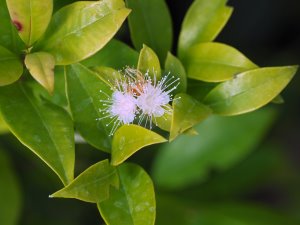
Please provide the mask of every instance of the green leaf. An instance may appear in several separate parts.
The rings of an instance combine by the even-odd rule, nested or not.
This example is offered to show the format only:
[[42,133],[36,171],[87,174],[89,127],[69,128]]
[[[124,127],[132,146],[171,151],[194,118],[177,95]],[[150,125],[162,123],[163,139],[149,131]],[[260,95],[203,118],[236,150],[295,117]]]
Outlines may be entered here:
[[164,145],[160,148],[153,167],[153,176],[156,184],[162,187],[170,189],[180,189],[205,180],[209,174],[211,169],[220,170],[225,170],[231,167],[243,159],[253,150],[261,140],[274,119],[274,111],[266,110],[260,110],[256,112],[234,117],[222,117],[214,116],[210,117],[200,124],[195,127],[200,136],[180,136],[171,143]]
[[170,133],[170,141],[174,140],[177,136],[190,128],[191,128],[198,123],[206,119],[211,113],[211,109],[194,99],[190,96],[182,93],[175,96],[173,103],[173,115]]
[[87,169],[76,178],[67,186],[51,195],[50,197],[69,198],[75,198],[84,201],[89,202],[96,203],[100,202],[109,198],[109,192],[110,186],[119,187],[119,180],[116,168],[109,164],[108,160],[105,160],[95,164]]
[[296,66],[287,66],[285,67],[278,67],[262,68],[249,71],[239,74],[232,80],[227,81],[218,85],[208,94],[204,100],[204,102],[210,106],[216,114],[225,115],[236,115],[252,111],[265,105],[274,99],[286,86],[290,81],[296,72],[298,67]]
[[93,67],[100,66],[111,67],[117,69],[122,69],[127,66],[134,67],[138,66],[137,65],[139,54],[134,50],[124,43],[114,39],[113,38],[112,40],[98,52],[94,55],[87,59],[81,62],[84,65],[88,67]]
[[179,44],[178,49],[180,58],[182,58],[188,49],[192,46],[198,43],[204,42],[208,42],[213,41],[225,25],[232,13],[233,9],[225,5],[228,0],[209,0],[211,1],[203,0],[195,0],[189,9],[184,19],[181,30],[179,38]]
[[21,62],[16,55],[5,48],[1,46],[0,47],[0,86],[2,86],[10,84],[18,80],[21,76],[23,72],[23,66]]
[[129,124],[131,125],[125,125],[119,128],[115,133],[113,138],[112,149],[112,154],[111,165],[119,165],[136,152],[142,148],[150,145],[164,142],[168,141],[166,139],[156,133],[152,131],[137,125]]
[[171,50],[172,44],[172,25],[171,16],[169,12],[168,8],[164,0],[126,0],[127,6],[132,9],[132,13],[128,17],[131,39],[136,49],[138,50],[142,49],[144,43],[145,44],[152,48],[158,55],[162,63],[165,60],[167,52]]
[[0,88],[0,109],[3,116],[12,133],[26,146],[34,152],[38,156],[57,174],[64,184],[68,184],[73,178],[75,156],[74,149],[74,136],[73,123],[69,115],[61,108],[49,102],[40,101],[34,98],[28,89],[20,83],[16,83],[16,84]]
[[0,149],[0,181],[1,179],[0,196],[1,201],[0,204],[0,218],[1,224],[8,225],[17,225],[20,217],[22,201],[21,191],[17,177],[15,173],[8,157],[5,153],[3,149]]
[[111,225],[115,224],[134,225],[154,225],[155,219],[156,210],[155,196],[153,184],[151,179],[147,173],[139,166],[134,164],[125,163],[117,168],[120,182],[120,186],[119,190],[111,189],[109,199],[105,201],[98,203],[98,208],[103,218],[106,223]]
[[0,33],[0,45],[5,46],[3,47],[7,48],[16,53],[19,53],[19,48],[20,50],[23,44],[23,43],[18,34],[15,26],[12,22],[7,8],[6,0],[0,0],[0,16],[1,20]]
[[9,129],[2,116],[0,112],[0,135],[4,134],[9,133]]
[[159,80],[161,76],[161,69],[158,57],[157,56],[153,50],[145,45],[143,45],[143,47],[141,51],[140,52],[137,69],[143,73],[143,74],[148,73],[150,77],[154,78],[157,80]]
[[[172,118],[172,113],[170,113],[166,112],[163,116],[159,117],[155,117],[155,121],[157,126],[161,129],[169,132],[171,128]],[[168,107],[171,108],[171,106]]]
[[272,101],[272,103],[277,104],[283,104],[285,102],[283,97],[280,95],[276,96]]
[[37,41],[44,33],[50,21],[52,15],[53,5],[53,0],[45,0],[41,1],[37,0],[6,0],[11,19],[16,26],[19,34],[21,38],[28,47]]
[[103,82],[104,82],[112,88],[114,88],[113,84],[117,81],[115,80],[121,80],[123,77],[120,72],[112,68],[108,67],[98,67],[100,66],[91,68],[92,70],[100,76]]
[[55,61],[54,57],[50,54],[45,52],[37,52],[30,54],[26,55],[25,60],[25,64],[27,68],[36,81],[40,83],[49,93],[53,93],[54,87],[54,73]]
[[219,82],[228,80],[233,78],[237,74],[249,70],[257,68],[257,66],[236,49],[227,45],[219,43],[202,43],[194,46],[189,49],[186,53],[184,60],[187,72],[189,78],[209,82]]
[[[75,64],[65,68],[65,72],[67,89],[67,94],[71,111],[76,128],[81,135],[88,143],[101,150],[108,152],[110,152],[111,146],[110,127],[107,127],[108,121],[106,120],[96,120],[100,118],[104,115],[99,111],[104,108],[103,103],[100,102],[101,99],[106,98],[106,94],[110,96],[112,92],[109,86],[103,82],[97,74],[80,64]],[[100,94],[100,90],[104,92]]]
[[66,65],[78,62],[92,55],[101,49],[113,36],[118,30],[131,10],[125,8],[124,2],[121,0],[103,0],[101,1],[79,1],[64,7],[55,13],[52,19],[48,29],[45,35],[45,39],[39,44],[37,48],[50,53],[54,55],[57,65]]
[[185,70],[180,60],[170,53],[168,53],[165,64],[165,72],[168,73],[177,78],[179,78],[179,82],[180,82],[178,86],[172,93],[173,94],[184,92],[186,92],[187,88],[187,78]]

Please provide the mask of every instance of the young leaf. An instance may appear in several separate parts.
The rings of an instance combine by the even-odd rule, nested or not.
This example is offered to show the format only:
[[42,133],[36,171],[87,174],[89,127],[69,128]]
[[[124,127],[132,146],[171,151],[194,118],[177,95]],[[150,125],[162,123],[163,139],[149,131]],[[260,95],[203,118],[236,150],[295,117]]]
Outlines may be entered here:
[[126,8],[123,0],[103,0],[101,1],[79,1],[64,7],[55,13],[45,35],[45,39],[39,44],[37,48],[50,53],[54,55],[57,65],[66,65],[78,62],[92,55],[101,49],[113,36],[118,30],[129,13],[131,11]]
[[99,162],[90,167],[82,173],[76,178],[67,186],[51,195],[50,197],[67,198],[75,198],[84,201],[93,203],[97,203],[102,201],[108,199],[110,186],[119,187],[119,180],[116,168],[109,164],[108,159],[103,161]]
[[232,13],[233,9],[225,5],[228,0],[195,0],[189,9],[184,19],[181,30],[179,38],[179,44],[178,49],[180,58],[182,58],[188,49],[192,46],[198,43],[204,42],[208,42],[213,41],[225,25]]
[[73,123],[69,115],[61,108],[49,102],[40,101],[34,98],[34,97],[26,87],[20,83],[17,83],[12,85],[0,88],[0,109],[3,116],[12,133],[26,146],[34,152],[38,156],[57,174],[64,184],[68,184],[73,178],[75,156],[74,149],[74,136]]
[[175,96],[173,103],[173,115],[170,133],[170,141],[174,140],[177,136],[205,119],[211,114],[211,109],[197,101],[188,95],[183,93]]
[[124,43],[114,39],[113,38],[112,40],[98,52],[94,55],[80,63],[88,67],[93,67],[100,66],[111,67],[117,69],[123,69],[125,66],[136,67],[138,61],[139,53],[134,50]]
[[170,73],[170,75],[180,79],[178,87],[172,92],[173,95],[177,93],[179,93],[186,92],[187,86],[187,78],[185,70],[180,60],[170,53],[168,53],[165,64],[165,71],[166,73]]
[[158,57],[152,49],[145,45],[143,45],[143,47],[141,51],[140,52],[137,69],[143,73],[145,73],[144,74],[148,72],[149,76],[153,78],[156,78],[156,80],[159,80],[161,76],[161,69]]
[[164,142],[168,141],[166,139],[154,132],[140,126],[131,124],[132,125],[125,125],[119,128],[115,133],[113,138],[112,147],[112,153],[111,165],[119,165],[136,152],[142,148],[150,145]]
[[257,66],[236,49],[227,45],[219,43],[202,43],[194,46],[189,49],[186,53],[184,60],[185,66],[187,71],[188,77],[194,79],[209,82],[220,82],[228,80],[233,78],[237,74],[249,70],[257,68]]
[[147,173],[139,166],[134,164],[125,163],[121,165],[117,168],[120,182],[120,189],[111,189],[109,199],[105,201],[98,203],[98,208],[103,218],[107,224],[142,225],[154,225],[155,219],[156,210],[155,196],[153,184],[151,179]]
[[45,52],[37,52],[30,54],[26,55],[25,60],[25,64],[27,68],[36,81],[40,83],[43,87],[47,89],[48,92],[52,94],[54,89],[54,73],[55,61],[54,57],[50,54]]
[[262,68],[249,71],[239,74],[233,79],[220,84],[213,89],[206,97],[203,101],[206,103],[213,109],[214,113],[222,115],[236,115],[252,111],[265,105],[274,99],[285,87],[290,81],[296,72],[298,67],[296,66],[287,66],[285,67],[278,67]]
[[15,26],[12,22],[7,8],[6,0],[0,0],[0,16],[1,20],[0,33],[0,45],[4,46],[4,47],[9,49],[15,53],[19,53],[19,51],[23,45],[24,45],[17,32],[17,30]]
[[50,21],[52,15],[53,5],[53,0],[6,0],[11,19],[14,24],[17,28],[19,34],[24,43],[29,47],[39,39],[44,33]]
[[2,86],[10,84],[18,80],[22,74],[23,72],[23,66],[21,62],[16,55],[11,52],[5,48],[1,46],[0,47],[0,86]]
[[212,116],[207,119],[195,127],[196,131],[200,134],[197,136],[190,136],[182,135],[172,142],[162,146],[159,150],[153,166],[153,176],[156,184],[162,187],[175,190],[184,188],[190,185],[202,182],[206,179],[212,169],[219,171],[228,169],[245,158],[257,145],[262,139],[264,135],[274,120],[275,116],[274,111],[264,109],[251,113],[234,117],[224,117]]
[[172,45],[172,23],[170,14],[167,6],[164,0],[126,0],[127,6],[132,9],[132,13],[128,17],[131,39],[136,49],[138,50],[142,49],[144,43],[145,44],[152,48],[158,55],[162,63],[164,61],[167,53],[171,49]]
[[[71,111],[76,128],[84,139],[89,143],[95,147],[106,152],[110,152],[111,146],[111,138],[109,135],[110,131],[106,124],[108,124],[107,120],[96,120],[104,116],[100,111],[105,106],[99,101],[105,97],[106,99],[105,93],[111,95],[112,92],[109,86],[101,80],[101,78],[94,72],[88,69],[80,64],[76,64],[66,67],[65,75],[66,77],[67,94]],[[104,93],[100,93],[101,90]]]
[[0,195],[1,202],[0,203],[0,218],[1,224],[10,225],[14,225],[18,224],[19,218],[20,217],[22,200],[21,191],[17,177],[15,173],[8,157],[3,149],[0,149],[0,178],[1,182]]

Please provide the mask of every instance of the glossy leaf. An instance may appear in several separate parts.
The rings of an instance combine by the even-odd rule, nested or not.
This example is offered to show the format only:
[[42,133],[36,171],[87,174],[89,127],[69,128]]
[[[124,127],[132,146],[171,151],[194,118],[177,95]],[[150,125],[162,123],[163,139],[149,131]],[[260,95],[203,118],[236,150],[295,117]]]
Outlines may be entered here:
[[4,47],[9,49],[15,53],[19,53],[19,48],[20,50],[23,43],[18,34],[15,26],[12,22],[7,8],[6,0],[0,0],[0,16],[1,20],[0,33],[0,45],[4,46]]
[[[97,74],[80,64],[74,64],[74,65],[67,67],[65,73],[66,77],[67,93],[69,104],[75,125],[76,128],[81,135],[88,143],[101,150],[108,152],[110,152],[111,146],[110,127],[105,126],[108,124],[107,120],[97,120],[98,118],[102,118],[103,114],[98,111],[104,107],[100,100],[104,98],[107,98],[105,94],[111,95],[112,92],[109,86],[103,82]],[[104,93],[100,93],[100,90],[104,92]]]
[[154,225],[156,211],[155,213],[156,206],[154,189],[151,178],[149,176],[141,167],[134,164],[125,163],[121,165],[117,168],[119,176],[120,184],[120,189],[111,189],[109,199],[105,201],[98,203],[98,208],[106,224],[115,225],[113,224],[136,225]]
[[66,65],[78,62],[92,55],[101,49],[113,36],[118,30],[131,10],[125,8],[123,0],[103,0],[101,1],[79,1],[64,7],[55,13],[45,35],[45,39],[39,44],[37,48],[50,53],[54,55],[57,65]]
[[45,52],[37,52],[30,54],[26,55],[25,60],[25,64],[27,68],[36,81],[40,83],[44,88],[46,88],[49,93],[53,93],[54,87],[54,73],[55,61],[54,57],[50,54]]
[[67,186],[51,195],[50,197],[69,198],[75,198],[80,200],[89,202],[96,203],[100,202],[109,198],[109,192],[110,186],[119,187],[119,180],[116,168],[109,164],[108,160],[105,160],[95,164],[87,169],[76,178]]
[[21,191],[17,177],[15,173],[8,157],[5,153],[3,149],[0,149],[0,181],[1,179],[0,196],[1,201],[0,204],[0,218],[1,224],[10,225],[16,225],[18,224],[21,211],[22,200]]
[[211,1],[203,0],[195,0],[189,9],[184,19],[181,30],[179,38],[179,44],[178,49],[180,58],[182,58],[188,49],[192,46],[198,43],[204,42],[208,42],[213,41],[225,25],[232,13],[233,9],[225,5],[228,0],[209,0]]
[[184,59],[185,64],[187,72],[189,78],[209,82],[219,82],[228,80],[233,78],[237,74],[249,70],[257,68],[257,66],[236,49],[227,45],[219,43],[203,43],[195,45],[188,50]]
[[199,102],[188,95],[183,93],[175,96],[173,103],[173,115],[170,134],[170,141],[174,140],[177,136],[197,124],[206,119],[211,113],[211,109],[204,105]]
[[170,189],[180,189],[205,180],[209,174],[210,170],[226,170],[242,160],[254,149],[263,137],[270,125],[274,119],[274,111],[266,110],[259,110],[259,111],[235,117],[224,117],[212,116],[207,119],[195,127],[196,131],[200,134],[197,136],[180,136],[171,143],[162,146],[159,150],[153,168],[153,176],[156,184],[162,187]]
[[1,114],[0,115],[0,135],[4,134],[9,133],[9,129],[3,118]]
[[16,55],[5,48],[1,46],[0,47],[0,86],[2,86],[10,84],[18,80],[22,74],[23,72],[23,66],[21,62]]
[[61,108],[49,102],[41,101],[35,98],[25,86],[20,83],[16,83],[16,84],[0,88],[0,109],[3,116],[12,133],[26,146],[34,152],[38,156],[57,174],[64,184],[68,184],[73,178],[75,156],[74,149],[74,138],[73,123],[69,115]]
[[108,85],[112,87],[110,88],[114,88],[113,84],[117,81],[116,80],[122,79],[123,77],[120,72],[112,68],[108,67],[103,67],[97,66],[99,67],[94,67],[90,69],[92,70],[99,75],[100,78],[101,76],[102,81],[106,83]]
[[166,73],[170,73],[170,75],[180,79],[178,87],[171,93],[174,95],[177,93],[186,92],[187,86],[187,78],[185,70],[180,60],[170,53],[168,53],[165,64],[165,71]]
[[[161,129],[166,131],[170,131],[171,127],[172,119],[172,113],[165,113],[163,116],[159,117],[155,117],[155,121],[157,126]],[[170,107],[171,109],[171,106]]]
[[53,5],[53,0],[42,0],[44,1],[36,0],[6,0],[8,9],[9,10],[11,19],[17,28],[19,34],[21,38],[27,46],[32,46],[32,44],[36,42],[44,33],[50,21],[52,15]]
[[236,115],[252,111],[265,105],[274,99],[285,87],[290,81],[296,72],[298,67],[296,66],[288,66],[284,67],[275,67],[256,69],[239,74],[233,79],[220,84],[213,89],[206,97],[203,102],[207,103],[213,109],[214,113],[222,115]]
[[160,65],[159,60],[155,52],[150,48],[145,45],[143,45],[143,47],[141,51],[140,52],[137,69],[143,73],[148,73],[153,79],[155,76],[156,80],[159,80],[161,76],[161,69]]
[[111,67],[117,69],[122,69],[127,66],[134,67],[138,66],[137,65],[139,54],[134,50],[127,45],[120,41],[113,39],[111,41],[98,52],[94,55],[87,59],[81,62],[84,65],[88,67],[95,67],[100,66]]
[[111,161],[112,165],[119,165],[136,152],[142,148],[150,145],[164,142],[168,141],[166,139],[156,133],[152,131],[137,125],[129,124],[131,125],[125,125],[119,128],[115,133],[113,138],[112,149],[112,157]]
[[132,9],[132,13],[128,17],[131,39],[136,49],[138,50],[142,49],[144,43],[145,44],[152,48],[158,55],[162,62],[166,57],[167,52],[171,50],[172,44],[172,25],[171,16],[169,12],[168,8],[164,0],[126,0],[128,8]]

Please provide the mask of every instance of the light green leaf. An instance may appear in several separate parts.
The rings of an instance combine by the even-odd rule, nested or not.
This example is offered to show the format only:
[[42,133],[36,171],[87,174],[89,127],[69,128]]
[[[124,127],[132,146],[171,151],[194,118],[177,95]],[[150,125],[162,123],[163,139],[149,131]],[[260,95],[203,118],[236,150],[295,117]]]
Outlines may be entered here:
[[[111,146],[111,137],[109,136],[111,128],[105,125],[109,123],[108,120],[96,120],[105,116],[99,111],[104,108],[103,103],[100,102],[101,99],[107,99],[106,95],[111,95],[112,91],[108,85],[103,82],[97,74],[80,64],[75,64],[65,68],[65,72],[67,89],[67,94],[71,111],[76,128],[81,135],[88,143],[101,150],[108,152],[110,152]],[[103,90],[103,94],[99,92]]]
[[132,67],[136,67],[137,65],[139,54],[134,50],[127,45],[126,44],[114,39],[111,40],[111,41],[98,52],[94,55],[87,59],[81,62],[84,65],[88,67],[93,67],[100,66],[111,67],[117,69],[123,69],[127,66]]
[[120,184],[119,190],[111,189],[109,199],[105,201],[98,203],[98,208],[106,224],[115,225],[113,224],[132,225],[154,225],[155,219],[156,210],[155,196],[153,184],[151,179],[147,173],[139,166],[134,164],[125,163],[121,165],[117,168],[119,176]]
[[9,133],[9,129],[2,116],[0,112],[0,135],[4,134]]
[[172,25],[171,16],[169,12],[168,8],[164,0],[126,0],[128,8],[132,9],[132,13],[128,17],[131,39],[136,49],[138,50],[142,49],[144,43],[145,44],[152,48],[158,55],[162,63],[165,60],[167,52],[171,50],[172,44]]
[[108,160],[105,160],[95,164],[87,169],[76,178],[67,186],[51,195],[50,197],[67,198],[75,198],[84,201],[89,202],[96,203],[100,202],[109,198],[109,192],[110,186],[119,187],[119,180],[116,168],[109,164]]
[[265,110],[260,110],[256,112],[234,117],[222,117],[214,116],[210,117],[195,127],[196,131],[200,134],[197,136],[188,136],[182,135],[172,142],[162,146],[159,150],[153,166],[153,176],[156,184],[162,187],[170,189],[180,189],[205,180],[209,174],[210,170],[226,170],[242,160],[253,150],[262,139],[267,130],[270,126],[274,119],[275,111]]
[[296,72],[298,67],[296,66],[288,66],[284,67],[278,67],[262,68],[249,71],[239,74],[232,80],[227,81],[216,86],[206,97],[203,101],[213,109],[214,113],[222,115],[236,115],[252,111],[265,105],[274,99],[286,86],[290,81]]
[[152,131],[137,125],[129,124],[131,125],[125,125],[119,128],[115,133],[113,138],[112,147],[112,154],[111,165],[119,165],[136,152],[142,148],[150,145],[164,142],[168,141],[166,139],[156,133]]
[[12,133],[26,146],[34,152],[38,156],[57,174],[64,184],[68,184],[73,178],[75,156],[74,149],[74,136],[73,123],[69,115],[61,108],[49,102],[41,101],[35,99],[28,89],[20,83],[16,83],[16,84],[0,88],[0,109],[3,116]]
[[194,99],[190,96],[182,93],[175,96],[173,103],[173,115],[170,133],[170,141],[174,140],[177,136],[197,124],[206,119],[211,113],[211,109]]
[[57,65],[66,65],[78,62],[92,55],[101,49],[113,36],[118,30],[129,13],[131,11],[126,8],[123,0],[103,0],[101,1],[79,1],[64,7],[55,13],[45,35],[45,39],[39,44],[37,48],[50,53],[54,55]]
[[6,0],[0,0],[0,16],[1,20],[0,33],[0,45],[4,46],[4,47],[9,49],[15,53],[19,53],[19,51],[23,45],[24,45],[17,32],[17,30],[15,26],[12,22],[7,8]]
[[[172,119],[172,113],[170,113],[166,112],[163,116],[159,117],[155,117],[155,121],[157,126],[161,129],[166,131],[170,131],[171,127]],[[171,108],[171,106],[167,106],[170,108]]]
[[112,68],[108,67],[103,67],[97,66],[99,67],[96,67],[90,68],[101,77],[102,81],[106,83],[108,85],[112,87],[110,88],[114,88],[114,85],[117,80],[121,80],[123,77],[120,72]]
[[54,87],[54,73],[55,61],[54,57],[50,54],[45,52],[37,52],[30,54],[26,55],[25,60],[25,64],[27,68],[36,81],[40,83],[49,93],[53,93]]
[[181,30],[179,38],[179,44],[178,49],[180,58],[182,58],[188,49],[192,46],[198,43],[204,42],[208,42],[213,41],[225,25],[232,13],[233,9],[225,5],[228,0],[209,0],[211,1],[203,0],[195,0],[189,9],[184,19]]
[[0,47],[0,86],[2,86],[10,84],[18,80],[21,76],[23,72],[23,66],[21,62],[16,55],[11,52],[5,48],[1,46]]
[[187,78],[185,70],[180,60],[170,53],[168,53],[167,58],[165,64],[165,71],[166,73],[170,73],[170,75],[180,79],[179,81],[179,85],[178,86],[172,93],[173,94],[184,92],[186,92],[187,86]]
[[42,0],[44,1],[36,0],[6,0],[11,19],[16,26],[19,34],[21,38],[28,47],[37,41],[44,33],[50,21],[52,15],[53,5],[53,0]]
[[237,74],[249,70],[257,68],[257,66],[236,49],[227,45],[219,43],[202,43],[191,47],[186,53],[184,60],[187,72],[189,78],[209,82],[219,82],[228,80],[233,78]]
[[20,217],[22,201],[21,191],[17,177],[15,173],[8,157],[5,153],[3,149],[0,149],[0,178],[1,182],[0,191],[0,200],[1,198],[0,207],[0,218],[1,224],[6,225],[17,225]]
[[158,57],[157,56],[153,50],[145,45],[143,45],[143,47],[141,51],[140,52],[137,69],[143,73],[145,73],[144,74],[148,72],[149,76],[153,78],[154,79],[159,80],[161,76],[161,69]]

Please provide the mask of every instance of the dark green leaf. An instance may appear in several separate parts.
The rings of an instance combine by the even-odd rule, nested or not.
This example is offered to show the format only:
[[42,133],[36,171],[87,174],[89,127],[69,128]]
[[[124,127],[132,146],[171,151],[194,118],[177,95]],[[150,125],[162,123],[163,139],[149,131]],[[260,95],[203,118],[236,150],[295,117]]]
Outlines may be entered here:
[[117,40],[113,39],[110,42],[98,52],[94,55],[87,59],[81,62],[84,65],[88,67],[93,67],[100,66],[111,67],[117,69],[122,69],[127,66],[131,67],[135,67],[137,66],[138,58],[139,57],[138,52],[137,52],[125,44]]
[[1,46],[0,47],[0,86],[2,86],[10,84],[18,80],[22,74],[23,72],[23,66],[21,62],[16,55],[11,52],[5,48]]
[[46,88],[49,93],[53,93],[54,87],[54,73],[55,61],[54,57],[50,54],[45,52],[37,52],[30,54],[26,55],[25,60],[25,64],[27,68],[36,81],[40,83],[44,88]]
[[[103,103],[100,102],[101,99],[106,98],[106,94],[111,95],[112,92],[109,86],[103,82],[97,74],[80,64],[74,64],[74,65],[67,67],[65,73],[66,77],[67,93],[70,107],[75,125],[76,128],[84,139],[93,146],[103,151],[110,152],[111,146],[110,127],[107,127],[108,121],[106,120],[96,120],[104,116],[99,110],[104,108]],[[100,90],[104,92],[100,94]]]
[[200,103],[199,102],[188,95],[183,93],[175,96],[173,103],[173,115],[170,134],[170,141],[174,140],[177,136],[197,124],[204,120],[211,114],[211,110],[206,106]]
[[175,76],[173,77],[179,78],[179,83],[178,87],[174,90],[172,94],[180,93],[182,92],[186,92],[187,86],[187,78],[185,70],[182,64],[179,59],[178,59],[170,53],[168,53],[167,58],[165,64],[165,71],[166,73],[170,73],[171,76]]
[[3,150],[4,149],[0,149],[0,181],[1,179],[0,196],[1,201],[0,204],[0,218],[1,224],[6,225],[18,225],[19,218],[21,211],[21,192],[17,178],[16,174],[14,172],[9,159]]
[[257,68],[257,66],[236,49],[227,45],[219,43],[202,43],[191,47],[186,53],[184,60],[185,65],[187,70],[188,77],[194,79],[209,82],[219,82],[228,80],[233,78],[237,74],[249,70]]
[[95,164],[87,169],[76,178],[67,186],[51,195],[51,197],[68,198],[75,198],[80,200],[89,202],[96,203],[100,202],[109,198],[109,192],[110,186],[119,187],[119,180],[116,168],[109,164],[108,160],[105,160]]
[[137,125],[129,124],[131,125],[125,125],[119,128],[115,133],[113,138],[112,149],[112,157],[111,161],[112,165],[117,165],[123,162],[137,151],[146,146],[159,143],[166,142],[167,140],[161,136],[156,133],[152,131]]
[[99,211],[107,224],[112,225],[118,224],[119,225],[123,224],[126,225],[154,225],[155,219],[156,210],[155,195],[153,186],[151,178],[148,175],[142,168],[134,164],[125,163],[117,168],[119,176],[120,184],[119,190],[111,189],[109,199],[98,204]]
[[178,49],[180,58],[183,57],[187,50],[192,46],[198,43],[204,42],[208,42],[213,41],[225,25],[232,13],[233,9],[225,5],[228,0],[195,0],[189,9],[184,19],[179,38],[179,44]]
[[205,180],[211,169],[224,170],[231,167],[245,157],[258,144],[273,120],[274,118],[274,111],[262,110],[257,112],[236,117],[211,117],[195,127],[199,135],[197,136],[181,136],[171,143],[162,147],[159,152],[155,161],[153,169],[153,173],[156,183],[160,186],[171,189],[176,189],[185,187],[191,184]]
[[42,159],[60,178],[64,184],[68,184],[73,179],[75,155],[74,150],[74,138],[73,123],[69,115],[61,108],[49,102],[42,102],[34,98],[28,89],[20,83],[17,83],[12,85],[0,88],[0,109],[3,116],[12,133],[26,146]]
[[278,67],[262,68],[249,71],[239,74],[233,79],[220,84],[213,89],[206,97],[203,101],[213,109],[214,113],[222,115],[236,115],[252,111],[265,105],[274,99],[286,86],[290,81],[296,72],[298,68],[297,66],[288,66],[284,67]]
[[35,42],[43,35],[50,21],[52,15],[53,5],[53,0],[41,0],[43,1],[35,0],[6,0],[7,4],[10,14],[11,19],[16,26],[19,34],[21,38],[27,46],[31,46]]
[[126,0],[127,6],[132,9],[132,13],[128,17],[130,31],[131,35],[131,39],[136,49],[139,50],[143,47],[143,44],[145,44],[152,48],[158,55],[162,63],[164,61],[167,53],[171,49],[172,45],[172,23],[170,14],[167,6],[164,0]]
[[45,35],[45,39],[39,44],[37,48],[50,53],[54,55],[57,65],[66,65],[78,62],[92,55],[101,49],[113,36],[118,30],[129,13],[131,11],[126,8],[123,0],[103,0],[101,1],[79,1],[64,7],[55,13],[52,19],[48,29]]

